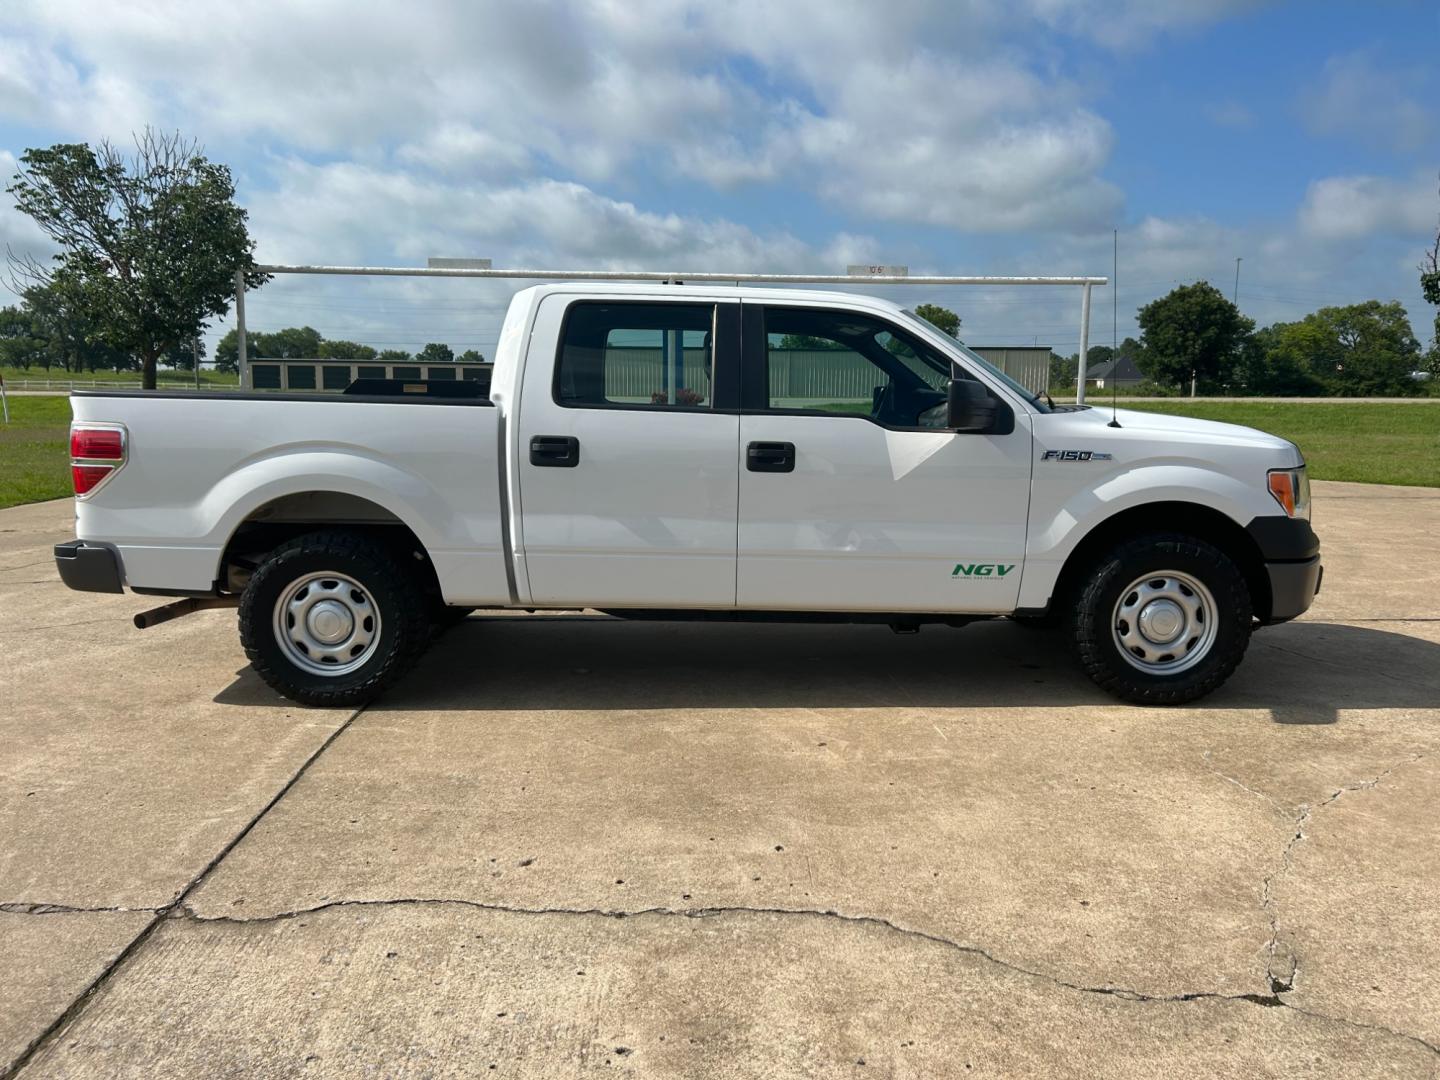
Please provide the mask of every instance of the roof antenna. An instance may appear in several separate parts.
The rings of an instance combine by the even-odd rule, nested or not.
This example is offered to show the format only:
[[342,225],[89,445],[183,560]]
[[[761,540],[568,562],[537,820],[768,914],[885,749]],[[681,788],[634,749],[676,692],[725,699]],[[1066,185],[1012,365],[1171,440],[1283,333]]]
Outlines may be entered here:
[[1110,375],[1112,383],[1112,419],[1107,426],[1114,428],[1121,428],[1118,419],[1118,375],[1120,359],[1118,351],[1118,226],[1113,232],[1112,269],[1111,285],[1112,289],[1112,361]]

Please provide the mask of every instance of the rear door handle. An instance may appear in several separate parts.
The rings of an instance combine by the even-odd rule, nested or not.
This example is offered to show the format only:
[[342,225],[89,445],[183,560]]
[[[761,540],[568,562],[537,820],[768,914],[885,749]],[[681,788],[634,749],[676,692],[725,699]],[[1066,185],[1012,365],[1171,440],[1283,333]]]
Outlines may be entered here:
[[579,442],[576,436],[558,436],[536,435],[531,438],[529,448],[530,463],[535,466],[573,468],[579,464]]
[[765,472],[784,473],[793,472],[795,467],[796,453],[794,444],[789,442],[757,442],[750,442],[747,447],[747,470],[754,472]]

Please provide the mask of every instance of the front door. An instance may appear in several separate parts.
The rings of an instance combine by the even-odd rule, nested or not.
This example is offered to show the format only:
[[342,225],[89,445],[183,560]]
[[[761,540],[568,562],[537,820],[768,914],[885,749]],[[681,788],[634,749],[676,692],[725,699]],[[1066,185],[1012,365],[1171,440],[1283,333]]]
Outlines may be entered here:
[[529,354],[519,410],[518,455],[522,568],[517,585],[537,605],[649,608],[731,608],[735,602],[738,408],[724,408],[726,392],[737,401],[739,303],[597,300],[552,293],[541,303],[531,341],[560,341],[557,357]]
[[1020,409],[1002,406],[1010,430],[994,434],[961,434],[943,428],[947,380],[974,375],[912,331],[879,315],[788,305],[747,305],[744,314],[744,407],[740,425],[741,464],[737,601],[740,608],[896,612],[1006,612],[1016,606],[1024,552],[1031,466],[1029,416]]

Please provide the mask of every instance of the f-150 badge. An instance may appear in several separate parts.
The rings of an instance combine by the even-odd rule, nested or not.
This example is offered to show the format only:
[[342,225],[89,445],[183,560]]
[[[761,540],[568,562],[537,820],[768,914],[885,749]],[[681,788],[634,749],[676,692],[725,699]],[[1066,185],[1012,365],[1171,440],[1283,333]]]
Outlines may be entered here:
[[1112,460],[1114,456],[1110,453],[1087,450],[1047,450],[1042,453],[1041,461],[1091,461]]

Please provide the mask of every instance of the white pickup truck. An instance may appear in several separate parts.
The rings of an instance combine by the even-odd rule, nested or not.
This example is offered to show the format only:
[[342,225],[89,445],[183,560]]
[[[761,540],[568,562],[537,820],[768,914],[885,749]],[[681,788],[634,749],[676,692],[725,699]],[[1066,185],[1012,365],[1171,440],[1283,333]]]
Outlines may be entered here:
[[388,394],[82,392],[72,396],[78,539],[55,548],[60,574],[70,588],[186,597],[136,620],[140,626],[204,606],[238,605],[240,638],[256,671],[281,694],[308,705],[350,705],[374,697],[401,676],[444,623],[475,608],[595,609],[625,618],[868,621],[903,630],[1007,615],[1021,622],[1068,620],[1081,664],[1098,685],[1131,702],[1175,705],[1216,689],[1241,661],[1254,626],[1289,620],[1308,609],[1322,577],[1303,458],[1291,442],[1244,427],[1130,411],[1051,405],[916,315],[884,300],[840,293],[678,285],[590,285],[534,286],[515,295],[503,324],[488,397],[436,397],[437,384],[394,386]]

